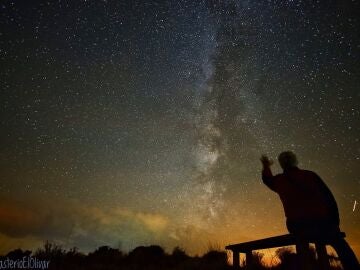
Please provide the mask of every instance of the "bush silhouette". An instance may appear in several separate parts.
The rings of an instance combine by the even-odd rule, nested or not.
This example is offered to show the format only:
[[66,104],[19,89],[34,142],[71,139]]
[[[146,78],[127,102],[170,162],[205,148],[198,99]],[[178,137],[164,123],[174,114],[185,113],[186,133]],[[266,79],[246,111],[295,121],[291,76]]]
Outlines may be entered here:
[[[65,269],[78,270],[117,270],[121,269],[126,270],[185,270],[229,270],[233,267],[228,264],[227,255],[225,251],[211,249],[202,256],[189,256],[184,250],[179,247],[175,247],[171,254],[167,254],[162,247],[157,245],[145,246],[140,246],[131,251],[127,254],[118,249],[107,246],[102,246],[86,255],[80,252],[75,247],[68,250],[63,249],[60,245],[46,241],[43,247],[36,250],[33,256],[40,260],[50,260],[49,270],[61,270]],[[263,265],[262,261],[264,254],[257,252],[253,252],[253,257],[252,261],[254,270],[289,270],[296,269],[296,255],[293,249],[287,248],[281,248],[274,252],[279,261],[278,265],[268,266]],[[32,252],[28,250],[15,249],[0,258],[7,258],[15,260],[20,259],[27,256],[31,256]],[[336,257],[331,254],[330,259],[333,270],[340,270],[341,268]],[[315,259],[315,250],[311,249],[313,269],[318,269]]]
[[21,249],[16,249],[14,250],[9,252],[5,257],[6,257],[13,260],[22,259],[24,257],[28,257],[30,256],[32,252],[28,250],[24,251]]

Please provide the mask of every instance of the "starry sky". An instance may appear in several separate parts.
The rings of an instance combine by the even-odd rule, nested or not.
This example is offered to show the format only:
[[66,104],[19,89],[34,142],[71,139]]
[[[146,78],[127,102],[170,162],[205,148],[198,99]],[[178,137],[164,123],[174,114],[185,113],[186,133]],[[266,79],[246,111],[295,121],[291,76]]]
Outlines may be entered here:
[[[355,206],[360,200],[359,84],[360,66],[359,3],[352,1],[256,1],[234,0],[102,1],[98,0],[12,1],[5,0],[0,2],[0,121],[0,254],[17,247],[35,249],[48,239],[67,247],[76,246],[86,253],[103,244],[128,250],[140,245],[159,244],[169,250],[179,245],[191,254],[200,254],[211,247],[287,233],[280,199],[262,184],[260,154],[267,154],[274,159],[281,151],[292,150],[297,154],[302,168],[316,171],[332,190],[339,206],[342,228],[355,251],[360,256],[360,209]],[[274,173],[280,172],[279,165],[274,165]]]

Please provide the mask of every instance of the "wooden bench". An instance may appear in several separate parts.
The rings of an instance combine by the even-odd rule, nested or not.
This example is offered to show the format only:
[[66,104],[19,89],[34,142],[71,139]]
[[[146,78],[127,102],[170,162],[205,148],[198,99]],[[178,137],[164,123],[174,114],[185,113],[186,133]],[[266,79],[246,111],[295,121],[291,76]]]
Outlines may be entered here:
[[330,265],[326,249],[326,245],[330,244],[331,240],[338,237],[345,238],[345,232],[340,232],[335,235],[307,236],[300,237],[292,234],[289,234],[262,239],[253,241],[230,245],[226,246],[225,248],[232,251],[233,257],[233,266],[236,270],[240,268],[240,261],[239,254],[243,252],[246,256],[246,269],[251,269],[252,265],[252,251],[263,249],[274,248],[292,245],[296,245],[296,252],[299,258],[302,263],[302,268],[308,270],[309,268],[307,263],[309,262],[309,244],[311,243],[315,244],[318,260],[321,267],[324,270],[330,269]]

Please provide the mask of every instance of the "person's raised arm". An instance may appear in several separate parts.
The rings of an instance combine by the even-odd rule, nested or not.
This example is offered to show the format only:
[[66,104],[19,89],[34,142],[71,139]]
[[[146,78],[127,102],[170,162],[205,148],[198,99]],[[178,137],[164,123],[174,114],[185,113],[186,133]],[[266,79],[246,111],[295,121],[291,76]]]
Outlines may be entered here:
[[261,160],[263,166],[262,173],[262,179],[265,185],[267,185],[270,189],[274,190],[273,183],[274,177],[270,168],[273,163],[273,161],[269,159],[266,155],[262,155],[260,159],[260,162]]

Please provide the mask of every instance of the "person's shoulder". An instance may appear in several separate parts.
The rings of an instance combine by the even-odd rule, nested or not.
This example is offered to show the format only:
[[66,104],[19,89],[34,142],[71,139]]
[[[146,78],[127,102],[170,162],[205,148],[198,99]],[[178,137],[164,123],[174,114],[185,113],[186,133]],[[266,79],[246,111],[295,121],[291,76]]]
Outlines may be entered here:
[[301,171],[302,173],[313,174],[317,174],[315,172],[310,170],[304,169],[299,169],[299,171]]
[[284,173],[280,173],[275,175],[274,174],[274,179],[281,179],[285,178],[285,174]]
[[302,169],[298,169],[302,172],[301,173],[309,177],[320,178],[318,174],[315,172],[311,170]]

